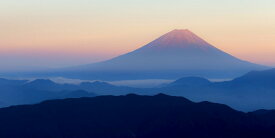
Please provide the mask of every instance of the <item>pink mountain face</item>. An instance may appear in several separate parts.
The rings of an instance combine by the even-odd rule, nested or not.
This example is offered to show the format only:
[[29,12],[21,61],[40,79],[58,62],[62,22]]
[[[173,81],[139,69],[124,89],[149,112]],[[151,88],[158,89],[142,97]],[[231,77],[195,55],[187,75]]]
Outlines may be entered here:
[[190,46],[194,46],[198,48],[205,49],[211,45],[207,43],[207,42],[200,38],[198,36],[186,29],[184,30],[179,30],[178,29],[171,31],[164,35],[159,38],[151,43],[151,45],[154,45],[159,47],[160,48],[165,48],[173,46],[178,46],[178,48],[185,48]]
[[208,69],[213,67],[212,63],[215,63],[215,65],[221,65],[225,63],[231,64],[233,63],[238,64],[242,64],[244,61],[238,59],[216,48],[205,41],[193,33],[188,30],[174,30],[167,33],[146,45],[134,51],[115,58],[110,60],[102,63],[113,63],[122,65],[123,64],[127,64],[133,67],[137,65],[142,68],[147,67],[153,68],[157,67],[156,69],[168,68],[173,69],[191,69],[206,68]]
[[184,30],[174,30],[170,32],[167,33],[146,45],[132,52],[135,53],[142,53],[144,54],[149,52],[150,56],[152,53],[157,54],[161,54],[162,56],[169,55],[167,56],[176,55],[180,55],[182,59],[185,56],[197,58],[195,57],[201,57],[205,56],[209,57],[224,56],[231,56],[216,48],[201,38],[197,36],[197,35],[186,29]]

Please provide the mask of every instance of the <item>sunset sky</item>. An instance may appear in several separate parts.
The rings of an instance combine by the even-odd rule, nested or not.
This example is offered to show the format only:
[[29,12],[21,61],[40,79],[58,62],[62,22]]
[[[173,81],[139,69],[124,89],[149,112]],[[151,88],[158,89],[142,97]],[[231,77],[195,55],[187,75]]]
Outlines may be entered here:
[[103,60],[131,51],[144,45],[158,37],[174,29],[188,29],[218,48],[242,59],[257,63],[268,65],[275,66],[275,0],[0,0],[0,62],[1,70],[20,69],[24,69],[40,67],[60,67],[90,63]]

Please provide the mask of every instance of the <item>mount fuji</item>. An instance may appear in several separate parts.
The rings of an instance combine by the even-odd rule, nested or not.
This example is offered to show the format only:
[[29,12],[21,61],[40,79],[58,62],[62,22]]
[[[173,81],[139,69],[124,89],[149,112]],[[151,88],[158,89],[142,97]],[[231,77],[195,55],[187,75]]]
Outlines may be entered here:
[[138,49],[106,61],[76,67],[68,68],[57,73],[58,75],[72,78],[85,79],[114,80],[137,79],[176,79],[185,76],[199,76],[209,78],[232,78],[243,74],[252,70],[257,70],[266,69],[267,67],[242,60],[218,49],[205,41],[190,31],[188,30],[177,30],[177,29],[167,33],[146,45]]

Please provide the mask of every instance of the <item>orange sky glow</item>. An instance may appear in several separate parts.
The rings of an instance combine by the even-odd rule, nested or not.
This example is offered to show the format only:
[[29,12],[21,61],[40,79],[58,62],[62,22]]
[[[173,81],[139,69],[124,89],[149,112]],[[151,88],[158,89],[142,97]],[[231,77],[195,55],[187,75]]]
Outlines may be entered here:
[[[207,2],[198,0],[190,1],[185,0],[181,1],[176,0],[166,1],[161,0],[159,1],[153,0],[149,2],[144,0],[139,1],[135,0],[131,1],[119,0],[115,2],[108,0],[91,0],[69,1],[65,4],[65,0],[52,0],[41,2],[30,0],[23,2],[21,0],[0,1],[0,65],[13,67],[23,65],[58,67],[90,63],[103,60],[131,51],[144,45],[164,34],[174,29],[188,29],[216,47],[242,59],[261,64],[275,66],[275,8],[271,5],[275,5],[275,2],[271,0],[241,0],[224,1],[210,0]],[[28,60],[31,58],[37,58],[37,60]],[[57,59],[54,63],[50,61]]]

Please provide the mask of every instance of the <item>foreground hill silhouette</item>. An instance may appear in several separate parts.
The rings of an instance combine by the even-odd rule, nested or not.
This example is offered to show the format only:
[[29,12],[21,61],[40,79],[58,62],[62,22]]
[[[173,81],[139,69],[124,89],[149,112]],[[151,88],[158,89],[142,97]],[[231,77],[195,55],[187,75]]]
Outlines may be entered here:
[[229,54],[218,49],[205,41],[190,31],[188,30],[174,30],[167,33],[146,45],[138,49],[106,61],[75,67],[64,69],[46,74],[48,75],[59,76],[82,79],[105,80],[119,80],[142,79],[176,79],[185,76],[200,76],[208,78],[233,78],[252,70],[266,69],[266,67],[241,60]]
[[194,103],[182,97],[174,97],[161,94],[154,96],[141,96],[130,94],[125,96],[103,96],[92,98],[83,98],[47,101],[34,105],[23,105],[0,109],[0,137],[77,137],[116,138],[120,137],[129,138],[165,138],[169,137],[174,138],[180,138],[184,137],[193,138],[211,138],[215,137],[232,138],[242,138],[246,137],[253,138],[265,137],[266,138],[275,136],[274,119],[273,115],[275,111],[260,111],[249,113],[245,113],[234,110],[225,105],[206,102]]

